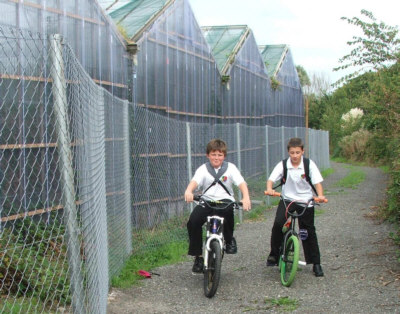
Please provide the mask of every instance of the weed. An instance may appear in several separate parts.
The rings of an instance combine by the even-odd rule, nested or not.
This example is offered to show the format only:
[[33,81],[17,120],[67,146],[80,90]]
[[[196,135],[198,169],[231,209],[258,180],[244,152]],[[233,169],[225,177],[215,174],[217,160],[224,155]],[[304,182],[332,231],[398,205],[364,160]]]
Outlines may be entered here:
[[298,305],[298,301],[294,299],[290,299],[289,297],[279,297],[278,299],[268,298],[265,301],[265,303],[271,305],[284,311],[293,311],[297,309]]

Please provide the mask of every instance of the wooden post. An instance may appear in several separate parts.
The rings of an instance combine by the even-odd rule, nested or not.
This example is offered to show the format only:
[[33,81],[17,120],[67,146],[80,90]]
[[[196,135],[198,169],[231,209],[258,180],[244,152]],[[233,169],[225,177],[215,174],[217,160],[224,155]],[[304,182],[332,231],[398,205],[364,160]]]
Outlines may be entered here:
[[305,153],[306,157],[309,157],[309,129],[308,131],[309,125],[309,103],[308,98],[305,94],[304,98],[305,100]]

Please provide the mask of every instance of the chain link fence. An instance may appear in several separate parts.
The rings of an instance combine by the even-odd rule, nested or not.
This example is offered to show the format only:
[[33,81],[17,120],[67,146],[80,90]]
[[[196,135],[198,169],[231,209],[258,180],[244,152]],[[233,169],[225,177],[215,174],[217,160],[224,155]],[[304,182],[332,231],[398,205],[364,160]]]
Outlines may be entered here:
[[111,278],[119,273],[129,255],[176,241],[186,241],[186,221],[191,208],[183,200],[183,193],[196,168],[205,162],[205,147],[210,139],[218,137],[228,142],[227,160],[236,164],[247,179],[255,177],[264,180],[277,162],[286,156],[286,143],[290,137],[297,136],[308,140],[307,153],[323,169],[329,167],[329,136],[327,132],[301,128],[261,127],[238,124],[206,124],[182,122],[155,113],[113,96],[93,82],[76,59],[71,48],[57,34],[45,39],[39,34],[0,26],[0,312],[22,313],[41,312],[107,313],[107,296]]

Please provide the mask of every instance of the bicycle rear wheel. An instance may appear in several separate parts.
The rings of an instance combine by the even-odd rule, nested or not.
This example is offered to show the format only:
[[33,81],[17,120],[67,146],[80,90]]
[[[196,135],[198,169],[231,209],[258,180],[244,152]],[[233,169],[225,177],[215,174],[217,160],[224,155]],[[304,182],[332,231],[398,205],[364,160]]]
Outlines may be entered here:
[[219,284],[221,272],[222,253],[221,248],[218,241],[212,241],[210,244],[210,251],[208,255],[208,266],[204,273],[204,292],[206,297],[210,298],[214,296],[217,290]]
[[280,258],[280,264],[281,281],[284,286],[290,286],[293,281],[295,277],[298,265],[299,259],[299,242],[297,236],[292,235],[287,239],[285,248],[283,253]]

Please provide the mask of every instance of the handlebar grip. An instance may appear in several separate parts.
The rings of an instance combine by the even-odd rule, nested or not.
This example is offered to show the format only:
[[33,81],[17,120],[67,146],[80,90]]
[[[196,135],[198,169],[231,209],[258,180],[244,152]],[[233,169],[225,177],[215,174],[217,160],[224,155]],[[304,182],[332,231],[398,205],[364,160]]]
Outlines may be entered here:
[[277,192],[273,192],[273,194],[272,195],[267,193],[267,191],[264,191],[264,195],[276,197],[280,197],[281,195],[281,193]]
[[318,203],[327,203],[328,201],[328,199],[324,198],[326,199],[321,200],[317,197],[313,197],[314,201]]
[[193,200],[196,201],[200,201],[201,198],[200,195],[194,195]]

